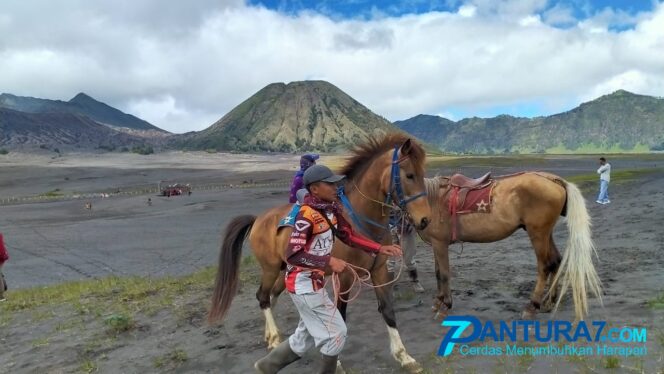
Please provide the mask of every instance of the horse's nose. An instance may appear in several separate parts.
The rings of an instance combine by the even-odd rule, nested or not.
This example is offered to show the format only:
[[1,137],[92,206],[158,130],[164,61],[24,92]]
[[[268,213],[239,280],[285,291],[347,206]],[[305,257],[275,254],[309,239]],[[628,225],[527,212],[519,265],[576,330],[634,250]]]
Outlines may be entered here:
[[427,227],[429,222],[428,218],[425,217],[421,219],[419,230],[423,230]]

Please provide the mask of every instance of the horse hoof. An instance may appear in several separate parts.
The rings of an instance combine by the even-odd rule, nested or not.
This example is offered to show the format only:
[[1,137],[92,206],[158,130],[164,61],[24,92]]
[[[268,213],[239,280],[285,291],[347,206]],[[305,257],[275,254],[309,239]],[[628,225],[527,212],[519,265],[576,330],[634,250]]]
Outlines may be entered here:
[[448,315],[449,313],[449,309],[445,307],[442,307],[436,311],[435,312],[434,316],[434,320],[441,320],[445,319]]
[[541,305],[540,312],[548,313],[552,312],[555,306],[555,302],[553,301],[546,301]]
[[532,320],[536,319],[536,313],[527,309],[525,310],[523,310],[521,314],[521,319],[524,320]]
[[424,370],[422,366],[419,363],[415,362],[411,362],[403,366],[403,369],[409,373],[415,374],[422,373]]
[[280,337],[279,336],[276,336],[266,339],[268,346],[268,350],[271,350],[276,347],[281,343]]

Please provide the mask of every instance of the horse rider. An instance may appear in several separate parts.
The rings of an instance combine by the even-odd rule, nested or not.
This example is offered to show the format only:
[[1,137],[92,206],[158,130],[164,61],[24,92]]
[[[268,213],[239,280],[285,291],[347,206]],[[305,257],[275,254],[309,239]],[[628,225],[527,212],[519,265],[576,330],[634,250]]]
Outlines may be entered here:
[[266,356],[257,361],[254,366],[257,371],[264,374],[277,372],[286,366],[302,357],[307,351],[315,346],[319,348],[322,356],[322,364],[318,373],[331,374],[337,371],[337,359],[346,341],[347,328],[344,321],[324,287],[325,270],[330,268],[333,273],[342,273],[348,267],[346,262],[331,255],[335,236],[351,247],[357,248],[373,253],[382,253],[389,256],[400,255],[402,251],[398,245],[382,245],[354,233],[350,225],[342,216],[342,208],[337,199],[336,183],[342,180],[344,176],[336,175],[325,165],[313,165],[303,173],[303,182],[309,192],[306,196],[296,219],[286,252],[287,269],[285,277],[286,287],[298,311],[300,318],[295,332]]

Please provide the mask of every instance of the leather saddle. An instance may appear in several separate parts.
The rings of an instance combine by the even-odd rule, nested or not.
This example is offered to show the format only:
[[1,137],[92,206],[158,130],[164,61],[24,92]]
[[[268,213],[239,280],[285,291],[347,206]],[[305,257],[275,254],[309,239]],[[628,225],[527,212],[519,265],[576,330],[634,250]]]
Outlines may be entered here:
[[[457,242],[457,215],[463,213],[470,213],[482,211],[486,213],[490,204],[491,185],[494,181],[491,177],[491,171],[479,178],[473,179],[460,174],[455,174],[449,178],[450,189],[448,191],[448,208],[451,218],[451,236],[452,242]],[[486,203],[483,199],[477,204],[476,200],[486,196]]]
[[491,181],[491,172],[487,172],[484,176],[475,179],[469,178],[461,174],[455,174],[450,177],[450,184],[453,186],[472,189],[480,187],[486,184]]

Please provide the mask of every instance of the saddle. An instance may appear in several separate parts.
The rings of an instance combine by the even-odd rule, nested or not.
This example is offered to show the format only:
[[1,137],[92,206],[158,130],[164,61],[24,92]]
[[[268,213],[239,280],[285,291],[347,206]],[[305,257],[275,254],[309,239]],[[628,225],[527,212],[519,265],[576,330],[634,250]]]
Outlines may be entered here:
[[467,177],[461,174],[455,174],[450,177],[450,184],[456,187],[467,188],[471,189],[480,187],[487,182],[491,180],[491,172],[488,172],[483,176],[479,178],[473,179]]
[[491,203],[491,193],[495,180],[491,178],[490,172],[479,178],[473,179],[460,174],[455,174],[449,178],[449,188],[445,195],[448,195],[448,208],[451,219],[452,233],[452,241],[457,241],[457,215],[471,213],[490,213]]

